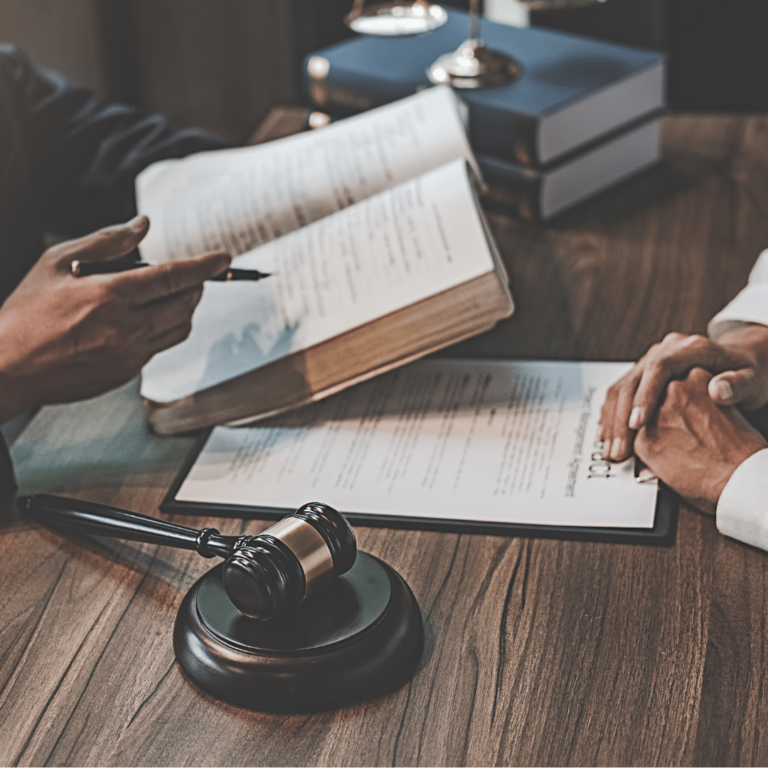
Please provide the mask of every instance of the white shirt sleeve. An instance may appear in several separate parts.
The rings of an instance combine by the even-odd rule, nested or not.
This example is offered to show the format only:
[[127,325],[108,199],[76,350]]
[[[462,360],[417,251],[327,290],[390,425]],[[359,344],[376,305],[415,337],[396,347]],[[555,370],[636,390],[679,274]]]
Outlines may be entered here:
[[768,447],[752,455],[738,467],[726,485],[718,502],[716,513],[716,522],[718,530],[725,535],[764,550],[768,550]]
[[[718,502],[716,513],[717,528],[723,534],[764,550],[768,550],[768,448],[754,454],[738,467],[726,485]],[[726,332],[746,323],[768,325],[768,250],[763,250],[751,272],[747,286],[720,312],[710,321],[708,329],[711,339],[716,340]]]
[[708,331],[711,338],[715,341],[726,332],[746,323],[768,325],[768,249],[761,253],[750,274],[747,286],[722,310],[709,322]]

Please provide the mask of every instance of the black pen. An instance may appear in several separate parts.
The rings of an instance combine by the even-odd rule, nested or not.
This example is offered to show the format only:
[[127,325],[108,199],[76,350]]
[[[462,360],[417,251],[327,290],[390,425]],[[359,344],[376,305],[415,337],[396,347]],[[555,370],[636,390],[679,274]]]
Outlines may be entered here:
[[[118,273],[135,269],[150,266],[149,262],[122,260],[101,261],[75,260],[71,262],[71,272],[73,276],[78,277],[100,274],[107,274]],[[257,270],[233,268],[229,268],[211,279],[215,281],[233,281],[244,280],[257,281],[270,276],[270,273],[264,273]]]

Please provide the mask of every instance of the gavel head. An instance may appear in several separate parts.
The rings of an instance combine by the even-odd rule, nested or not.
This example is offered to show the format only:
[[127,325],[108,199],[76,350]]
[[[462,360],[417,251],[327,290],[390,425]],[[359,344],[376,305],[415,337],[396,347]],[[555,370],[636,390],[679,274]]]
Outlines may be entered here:
[[228,596],[241,613],[252,618],[265,620],[291,609],[333,578],[348,571],[356,560],[356,539],[348,521],[337,511],[323,503],[307,503],[257,536],[243,536],[236,542],[234,552],[223,564],[222,580]]

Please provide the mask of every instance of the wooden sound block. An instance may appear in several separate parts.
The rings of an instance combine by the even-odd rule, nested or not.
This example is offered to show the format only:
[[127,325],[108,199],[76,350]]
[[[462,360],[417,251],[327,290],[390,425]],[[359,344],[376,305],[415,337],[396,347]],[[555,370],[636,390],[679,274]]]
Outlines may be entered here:
[[380,695],[405,683],[413,673],[423,650],[424,635],[420,609],[409,587],[394,569],[371,555],[359,551],[354,566],[322,591],[304,601],[295,611],[265,622],[243,616],[229,600],[221,580],[221,565],[211,570],[194,584],[180,606],[174,629],[174,650],[181,667],[195,684],[213,696],[236,705],[267,712],[309,712],[332,708]]

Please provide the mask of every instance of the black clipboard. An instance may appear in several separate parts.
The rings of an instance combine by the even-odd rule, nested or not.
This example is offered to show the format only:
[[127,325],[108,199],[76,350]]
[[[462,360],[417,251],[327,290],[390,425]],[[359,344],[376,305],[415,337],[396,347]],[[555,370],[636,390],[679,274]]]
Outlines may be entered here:
[[[483,535],[560,539],[659,546],[672,546],[676,539],[679,504],[677,494],[660,482],[657,497],[654,526],[650,528],[622,528],[555,526],[451,520],[351,512],[343,512],[352,525],[370,527],[385,527]],[[176,495],[203,448],[212,430],[208,429],[201,434],[189,453],[159,508],[167,514],[194,515],[248,519],[279,519],[296,510],[285,508],[263,507],[256,505],[211,504],[176,500]]]

